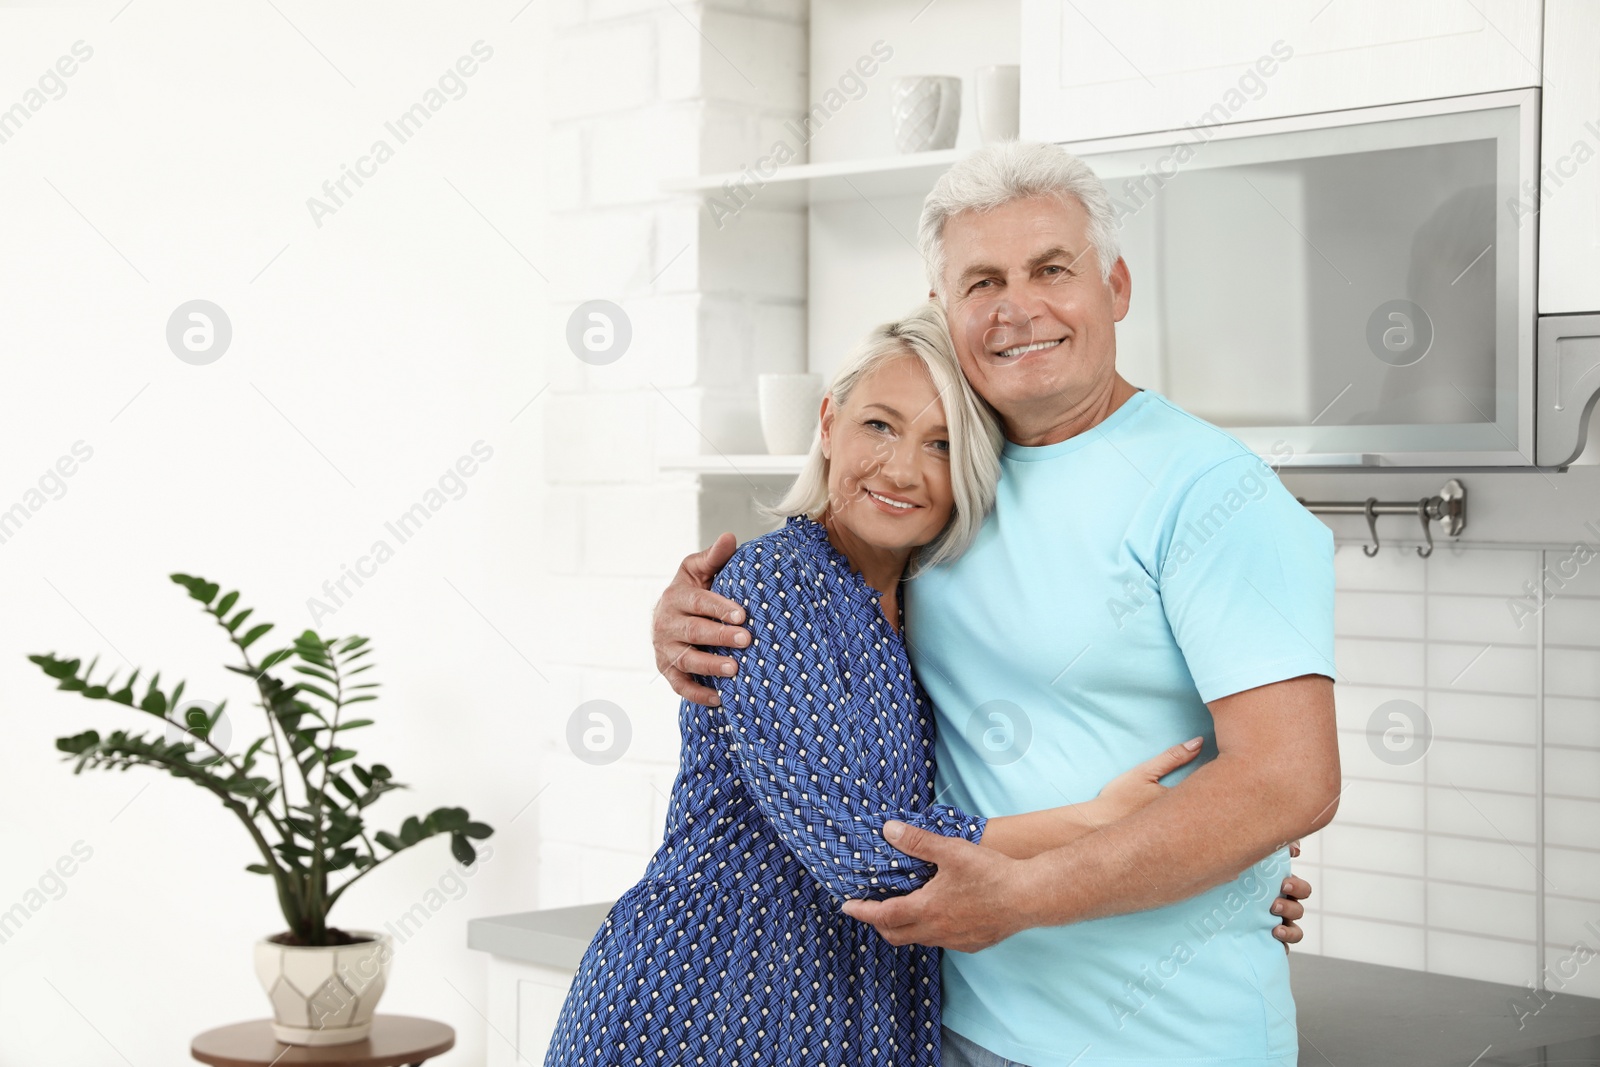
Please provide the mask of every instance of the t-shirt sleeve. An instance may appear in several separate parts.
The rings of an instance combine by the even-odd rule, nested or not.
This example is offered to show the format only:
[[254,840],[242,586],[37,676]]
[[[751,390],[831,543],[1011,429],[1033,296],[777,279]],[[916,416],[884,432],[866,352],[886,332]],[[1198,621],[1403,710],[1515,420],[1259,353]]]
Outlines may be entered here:
[[831,622],[818,607],[813,577],[802,560],[779,560],[773,552],[734,556],[719,574],[713,589],[745,606],[752,643],[743,649],[720,650],[739,661],[735,677],[707,679],[719,691],[731,756],[738,764],[741,780],[787,849],[835,899],[878,898],[911,892],[934,875],[935,865],[899,852],[881,837],[882,824],[890,818],[943,835],[979,842],[987,821],[942,803],[908,809],[876,776],[876,761],[861,730],[865,724],[846,695],[842,665],[833,662],[825,629]]
[[1160,563],[1160,595],[1169,625],[1202,700],[1208,702],[1251,688],[1307,674],[1335,677],[1333,640],[1334,586],[1332,531],[1301,505],[1258,456],[1242,455],[1219,462],[1197,477],[1180,497],[1163,529],[1165,546]]

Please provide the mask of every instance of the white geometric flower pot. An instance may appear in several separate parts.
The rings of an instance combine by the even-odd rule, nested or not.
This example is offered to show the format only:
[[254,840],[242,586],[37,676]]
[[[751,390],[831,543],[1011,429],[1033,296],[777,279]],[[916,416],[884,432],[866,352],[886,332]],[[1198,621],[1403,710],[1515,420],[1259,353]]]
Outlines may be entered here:
[[277,1040],[286,1044],[320,1046],[356,1042],[368,1038],[376,1005],[385,987],[389,964],[394,951],[390,934],[351,929],[351,935],[370,939],[351,945],[318,947],[283,945],[264,938],[255,943],[254,959],[256,974],[273,1005],[274,1017],[273,1031]]

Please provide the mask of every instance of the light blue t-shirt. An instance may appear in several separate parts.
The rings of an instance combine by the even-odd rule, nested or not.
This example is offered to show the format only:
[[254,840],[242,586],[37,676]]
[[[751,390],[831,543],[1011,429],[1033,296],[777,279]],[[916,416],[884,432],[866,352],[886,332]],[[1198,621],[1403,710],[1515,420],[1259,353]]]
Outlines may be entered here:
[[[1005,446],[997,503],[969,552],[912,580],[906,599],[906,632],[916,673],[937,707],[937,787],[941,801],[991,817],[1090,800],[1114,776],[1174,744],[1204,734],[1202,757],[1167,780],[1169,784],[1216,755],[1214,725],[1206,701],[1312,672],[1333,677],[1333,544],[1331,531],[1297,502],[1265,464],[1234,437],[1142,389],[1093,429],[1053,445]],[[944,953],[944,1023],[989,1050],[1032,1067],[1285,1065],[1297,1062],[1297,1034],[1285,952],[1270,932],[1277,921],[1267,910],[1290,866],[1285,848],[1233,879],[1178,905],[1062,926],[1026,930],[980,953]]]

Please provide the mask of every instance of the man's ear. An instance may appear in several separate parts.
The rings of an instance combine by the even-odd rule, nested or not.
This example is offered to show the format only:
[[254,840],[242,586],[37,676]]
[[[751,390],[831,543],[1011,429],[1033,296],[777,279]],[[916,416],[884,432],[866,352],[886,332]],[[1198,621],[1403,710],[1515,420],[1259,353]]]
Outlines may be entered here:
[[1131,299],[1131,275],[1123,257],[1119,256],[1107,280],[1112,290],[1113,321],[1121,321],[1127,313]]

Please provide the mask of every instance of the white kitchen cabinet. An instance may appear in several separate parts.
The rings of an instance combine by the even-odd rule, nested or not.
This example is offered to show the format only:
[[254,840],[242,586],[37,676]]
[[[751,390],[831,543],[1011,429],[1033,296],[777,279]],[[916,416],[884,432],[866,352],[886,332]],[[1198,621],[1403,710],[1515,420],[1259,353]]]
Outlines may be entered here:
[[611,908],[611,901],[593,904],[474,919],[468,922],[468,947],[488,953],[487,1007],[486,1020],[489,1031],[487,1067],[535,1067],[543,1063],[565,999],[584,953]]
[[[1022,138],[1070,141],[1496,91],[1541,85],[1541,0],[1308,0],[1292,3],[1272,0],[1022,0]],[[1551,0],[1566,18],[1593,26],[1596,4],[1591,0]],[[1595,52],[1584,58],[1592,70]]]
[[1590,0],[1548,0],[1546,7],[1545,86],[1541,138],[1541,189],[1537,197],[1531,190],[1515,205],[1507,205],[1526,222],[1532,205],[1537,203],[1539,227],[1540,314],[1600,313],[1600,158],[1600,82],[1593,73],[1600,64],[1600,4]]

